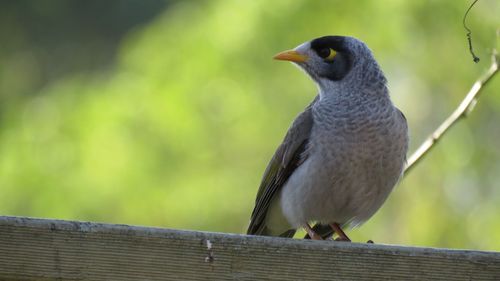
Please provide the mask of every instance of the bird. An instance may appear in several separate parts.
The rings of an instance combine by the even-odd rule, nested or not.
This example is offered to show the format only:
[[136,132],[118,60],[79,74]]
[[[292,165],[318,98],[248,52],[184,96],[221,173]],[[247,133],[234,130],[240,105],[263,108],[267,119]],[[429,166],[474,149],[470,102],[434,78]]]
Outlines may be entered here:
[[402,176],[405,164],[409,138],[407,122],[404,114],[391,102],[386,78],[369,47],[362,41],[354,37],[333,35],[317,38],[304,43],[293,49],[278,53],[273,59],[292,62],[307,74],[317,85],[318,93],[309,105],[294,120],[270,161],[264,173],[258,190],[247,233],[253,235],[293,237],[298,229],[304,229],[307,234],[305,238],[321,240],[337,235],[339,241],[351,241],[343,229],[360,226],[375,214],[385,201]]

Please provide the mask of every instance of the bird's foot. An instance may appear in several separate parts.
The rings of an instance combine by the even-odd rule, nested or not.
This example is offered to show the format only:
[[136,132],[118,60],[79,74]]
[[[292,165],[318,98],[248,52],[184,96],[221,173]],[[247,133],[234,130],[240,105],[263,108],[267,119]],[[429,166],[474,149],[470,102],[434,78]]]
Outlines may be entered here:
[[312,240],[324,240],[321,236],[315,233],[310,234],[308,235],[310,236]]
[[312,240],[325,240],[311,228],[309,224],[306,223],[306,225],[304,227],[305,230],[308,234]]
[[346,239],[342,237],[336,237],[338,238],[334,239],[335,241],[346,242],[350,242],[352,241],[348,238]]
[[333,223],[329,225],[339,237],[334,240],[336,241],[340,241],[351,242],[350,238],[345,234],[338,223]]

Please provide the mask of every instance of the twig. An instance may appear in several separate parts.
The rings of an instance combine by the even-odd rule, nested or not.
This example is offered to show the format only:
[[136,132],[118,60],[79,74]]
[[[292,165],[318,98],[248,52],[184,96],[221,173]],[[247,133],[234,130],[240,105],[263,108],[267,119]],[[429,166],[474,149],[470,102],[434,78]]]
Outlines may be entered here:
[[477,101],[477,99],[480,95],[482,89],[495,75],[498,71],[499,58],[494,51],[492,58],[492,64],[484,76],[475,82],[471,89],[467,94],[460,104],[450,116],[432,133],[408,159],[405,169],[405,174],[409,172],[422,158],[440,139],[458,120],[466,116],[470,112]]
[[463,20],[463,27],[467,30],[467,34],[466,34],[469,46],[469,50],[473,58],[474,63],[478,63],[480,60],[480,58],[475,55],[472,44],[472,34],[471,30],[467,27],[466,23],[466,19],[471,8],[475,5],[478,0],[475,0],[469,7],[464,15]]

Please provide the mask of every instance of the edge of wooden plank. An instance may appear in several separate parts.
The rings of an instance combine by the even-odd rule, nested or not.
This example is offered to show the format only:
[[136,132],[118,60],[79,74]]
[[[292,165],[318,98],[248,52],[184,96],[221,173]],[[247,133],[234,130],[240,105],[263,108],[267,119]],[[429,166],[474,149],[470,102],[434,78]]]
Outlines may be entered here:
[[500,253],[495,252],[415,247],[389,245],[305,240],[171,229],[88,222],[0,216],[0,280],[241,280],[284,280],[405,280],[417,278],[421,280],[500,280]]
[[9,216],[0,216],[0,226],[22,227],[38,229],[49,229],[52,231],[61,231],[99,233],[104,233],[129,236],[146,237],[173,238],[187,240],[203,240],[216,239],[223,242],[224,240],[237,241],[244,245],[260,244],[294,248],[309,249],[341,249],[345,251],[354,250],[361,250],[371,252],[387,252],[394,254],[405,256],[445,256],[449,258],[463,258],[467,259],[482,258],[487,258],[500,259],[500,252],[458,249],[406,246],[398,245],[336,242],[332,241],[319,241],[273,237],[246,235],[241,234],[210,232],[139,226],[120,224],[114,224],[80,221],[74,221],[55,219]]

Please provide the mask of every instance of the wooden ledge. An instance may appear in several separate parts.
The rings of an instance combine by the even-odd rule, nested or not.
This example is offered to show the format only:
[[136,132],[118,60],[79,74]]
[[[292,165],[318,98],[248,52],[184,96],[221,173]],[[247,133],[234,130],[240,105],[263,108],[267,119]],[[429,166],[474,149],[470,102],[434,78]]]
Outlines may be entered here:
[[83,222],[0,216],[0,280],[288,280],[480,280],[500,280],[500,253],[494,252],[410,247],[325,241],[316,241],[203,232]]

